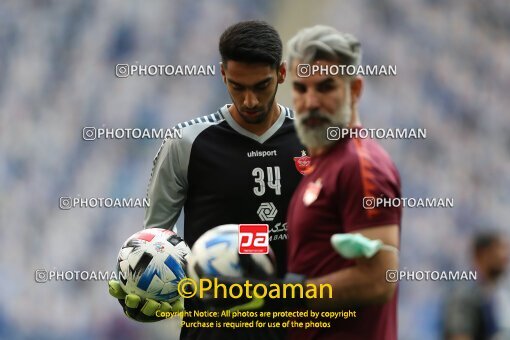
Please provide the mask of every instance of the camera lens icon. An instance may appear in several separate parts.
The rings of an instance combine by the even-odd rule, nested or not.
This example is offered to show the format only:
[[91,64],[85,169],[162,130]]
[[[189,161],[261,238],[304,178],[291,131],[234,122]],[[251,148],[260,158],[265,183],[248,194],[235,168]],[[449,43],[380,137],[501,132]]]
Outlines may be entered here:
[[35,271],[35,281],[38,283],[44,283],[48,281],[48,274],[47,270],[41,269],[39,269]]
[[396,270],[387,270],[386,273],[386,281],[390,283],[394,283],[398,281],[398,271]]
[[59,204],[60,209],[63,210],[70,210],[72,207],[72,201],[70,197],[60,197]]
[[96,139],[97,137],[96,127],[84,127],[82,133],[82,138],[87,141],[91,141]]
[[117,64],[115,70],[116,77],[121,78],[125,78],[129,76],[129,65],[127,64]]
[[333,141],[339,140],[341,135],[340,132],[340,128],[338,127],[328,127],[327,132],[327,139]]
[[366,209],[374,209],[376,204],[375,199],[375,197],[364,197],[363,200],[363,208]]
[[301,78],[309,77],[311,74],[311,65],[309,64],[298,64],[297,67],[297,76]]

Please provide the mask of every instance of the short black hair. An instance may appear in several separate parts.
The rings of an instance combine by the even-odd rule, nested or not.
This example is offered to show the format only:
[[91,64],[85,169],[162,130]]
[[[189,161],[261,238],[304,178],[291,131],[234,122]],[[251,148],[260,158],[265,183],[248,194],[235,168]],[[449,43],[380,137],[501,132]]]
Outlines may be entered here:
[[477,254],[493,246],[497,242],[502,240],[503,235],[497,231],[492,230],[488,231],[481,232],[475,235],[473,242],[473,253]]
[[227,28],[220,37],[219,46],[219,50],[222,60],[225,65],[230,60],[247,63],[257,63],[268,64],[272,69],[276,68],[280,65],[282,57],[282,41],[277,31],[270,25],[263,21],[242,21]]

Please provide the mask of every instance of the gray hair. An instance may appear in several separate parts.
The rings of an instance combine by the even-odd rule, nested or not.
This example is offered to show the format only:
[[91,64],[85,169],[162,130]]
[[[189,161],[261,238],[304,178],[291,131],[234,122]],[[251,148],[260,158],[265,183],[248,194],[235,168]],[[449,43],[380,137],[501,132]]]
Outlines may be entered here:
[[323,59],[341,62],[341,64],[358,66],[361,62],[361,45],[356,37],[348,33],[343,33],[338,31],[332,27],[321,25],[317,25],[312,27],[302,29],[293,37],[288,41],[288,57],[289,65],[291,65],[293,60],[298,60],[305,63],[310,63],[316,60]]

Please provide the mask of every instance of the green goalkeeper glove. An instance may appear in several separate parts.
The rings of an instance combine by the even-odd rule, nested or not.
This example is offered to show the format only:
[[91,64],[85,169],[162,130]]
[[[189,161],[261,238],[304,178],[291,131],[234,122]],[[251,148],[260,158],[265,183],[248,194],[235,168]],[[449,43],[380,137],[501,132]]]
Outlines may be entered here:
[[385,250],[394,252],[398,255],[399,249],[393,246],[384,244],[381,240],[373,240],[366,237],[359,233],[338,233],[331,236],[331,243],[336,252],[348,259],[359,258],[363,257],[368,258],[372,257],[381,250]]
[[158,302],[152,299],[146,299],[134,294],[126,294],[120,285],[120,282],[115,280],[110,280],[108,284],[109,286],[109,293],[118,300],[127,316],[139,322],[152,322],[159,321],[166,318],[156,316],[156,312],[159,315],[162,313],[171,312],[178,312],[184,310],[182,299],[180,298],[170,303],[163,301]]

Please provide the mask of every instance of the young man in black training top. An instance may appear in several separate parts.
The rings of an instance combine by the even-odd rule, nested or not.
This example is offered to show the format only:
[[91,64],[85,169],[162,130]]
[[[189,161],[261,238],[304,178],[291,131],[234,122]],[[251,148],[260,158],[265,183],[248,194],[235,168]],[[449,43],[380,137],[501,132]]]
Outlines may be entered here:
[[[220,37],[219,48],[222,59],[221,73],[232,101],[212,114],[176,125],[182,129],[183,138],[165,141],[156,156],[148,190],[151,205],[146,211],[144,224],[146,228],[154,227],[172,229],[184,207],[184,239],[191,248],[200,236],[211,228],[224,224],[255,223],[269,224],[271,245],[277,260],[277,270],[279,277],[286,272],[286,219],[289,200],[302,175],[296,168],[294,157],[300,157],[304,148],[297,138],[293,122],[293,111],[274,102],[278,87],[286,78],[286,67],[282,60],[282,42],[276,30],[265,22],[247,21],[230,26]],[[284,329],[238,329],[182,328],[181,339],[284,339]],[[127,315],[139,321],[157,321],[156,311],[175,310],[179,307],[144,299],[130,294],[125,296],[117,282],[110,282],[110,293],[119,299]],[[187,299],[186,310],[207,309],[197,299]],[[268,214],[260,212],[261,207],[271,210]]]

